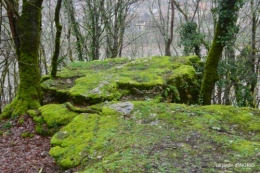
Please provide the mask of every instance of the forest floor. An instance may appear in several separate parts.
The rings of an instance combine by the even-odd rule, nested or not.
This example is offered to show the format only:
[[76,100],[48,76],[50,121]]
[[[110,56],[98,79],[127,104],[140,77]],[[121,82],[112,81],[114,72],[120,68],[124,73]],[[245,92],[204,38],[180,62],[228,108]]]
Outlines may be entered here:
[[[64,172],[55,163],[52,157],[50,157],[48,153],[50,148],[50,137],[45,137],[35,134],[35,125],[33,121],[30,116],[26,115],[25,116],[19,117],[14,118],[6,120],[2,120],[0,123],[0,172],[3,173],[59,173]],[[71,171],[65,171],[67,173]]]

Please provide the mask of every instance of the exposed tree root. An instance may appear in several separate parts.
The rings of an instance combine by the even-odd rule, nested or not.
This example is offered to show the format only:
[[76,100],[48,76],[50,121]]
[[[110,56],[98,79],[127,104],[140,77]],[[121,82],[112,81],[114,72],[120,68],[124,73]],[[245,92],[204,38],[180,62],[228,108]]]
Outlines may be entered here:
[[69,102],[67,102],[66,105],[67,108],[72,111],[78,113],[85,113],[100,114],[101,112],[101,110],[88,108],[82,108],[76,107]]

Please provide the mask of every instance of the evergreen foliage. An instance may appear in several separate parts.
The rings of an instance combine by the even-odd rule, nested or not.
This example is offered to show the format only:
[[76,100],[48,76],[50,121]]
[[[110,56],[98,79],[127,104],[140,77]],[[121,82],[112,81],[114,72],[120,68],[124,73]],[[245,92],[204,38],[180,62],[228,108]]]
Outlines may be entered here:
[[197,30],[197,24],[194,22],[188,22],[183,24],[178,27],[177,31],[179,34],[181,39],[179,43],[180,46],[184,46],[184,54],[187,55],[194,53],[198,56],[200,57],[200,46],[203,45],[207,48],[205,49],[209,49],[209,45],[204,38],[206,36],[198,31]]

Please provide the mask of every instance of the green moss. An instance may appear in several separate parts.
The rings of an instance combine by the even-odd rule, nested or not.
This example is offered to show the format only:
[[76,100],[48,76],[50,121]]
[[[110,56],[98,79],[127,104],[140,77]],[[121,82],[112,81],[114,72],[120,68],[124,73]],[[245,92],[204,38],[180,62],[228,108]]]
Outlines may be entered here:
[[41,116],[37,116],[32,119],[37,123],[44,123],[45,122],[43,117]]
[[64,69],[60,72],[58,73],[58,77],[64,78],[78,76],[84,76],[87,74],[94,74],[97,72],[105,70],[103,71],[105,71],[116,66],[119,66],[126,63],[130,61],[129,59],[125,58],[115,58],[111,59],[112,58],[104,60],[99,60],[91,61],[86,63],[80,62],[75,62],[70,64]]
[[186,58],[186,64],[193,63],[199,63],[200,62],[200,58],[198,56],[192,55],[190,56],[184,57],[185,60]]
[[28,110],[27,113],[33,118],[38,116],[39,114],[39,112],[35,110]]
[[45,75],[41,77],[41,83],[51,78],[51,76],[49,75]]
[[[23,89],[27,88],[21,88],[21,87],[25,85],[26,84],[19,84],[21,85],[19,90],[20,91],[16,97],[12,102],[12,103],[6,106],[5,106],[4,110],[2,114],[3,118],[10,118],[11,116],[15,116],[22,115],[27,113],[28,109],[36,109],[40,107],[40,104],[38,99],[34,99],[36,98],[39,98],[41,96],[35,96],[38,94],[38,90],[35,89],[38,89],[34,87],[30,87],[26,89],[26,92],[23,92]],[[23,82],[26,83],[26,81]]]
[[102,73],[98,73],[100,74],[87,75],[86,77],[82,78],[76,80],[75,85],[74,87],[69,90],[70,94],[78,103],[78,100],[82,100],[82,102],[98,103],[107,100],[111,100],[118,99],[123,95],[118,91],[118,87],[117,84],[111,81],[111,77],[107,76]]
[[[196,165],[201,172],[214,172],[218,169],[214,167],[215,163],[223,163],[224,159],[232,163],[243,162],[253,163],[258,164],[250,159],[259,151],[259,134],[250,125],[258,122],[260,114],[258,109],[239,108],[228,106],[215,105],[209,106],[189,106],[182,104],[164,103],[160,103],[156,100],[149,101],[133,101],[134,108],[128,115],[124,117],[116,111],[110,108],[110,106],[121,102],[106,102],[91,106],[102,110],[102,114],[98,115],[92,114],[81,114],[75,117],[72,121],[53,136],[51,143],[53,147],[50,151],[50,153],[61,167],[68,168],[78,165],[82,168],[81,173],[96,172],[185,172],[192,170],[191,165]],[[239,171],[248,172],[254,172],[255,168],[241,169]],[[228,170],[237,171],[234,167]],[[203,165],[208,165],[208,167],[202,168]]]
[[259,121],[257,122],[250,122],[250,124],[247,124],[248,126],[247,130],[249,131],[256,132],[260,132],[260,125],[259,124],[260,122]]
[[78,165],[84,158],[86,162],[90,158],[98,157],[98,155],[103,153],[98,153],[98,150],[105,149],[106,147],[106,141],[109,141],[114,135],[113,130],[117,125],[117,118],[112,116],[101,116],[93,114],[81,114],[73,119],[73,121],[63,128],[57,133],[52,137],[51,144],[55,147],[50,150],[50,155],[54,157],[59,165],[65,168],[72,167]]
[[30,100],[20,100],[20,98],[17,102],[16,106],[13,112],[14,117],[15,116],[18,115],[22,115],[26,113],[28,109],[27,106],[24,105],[28,105]]
[[[180,103],[196,103],[198,94],[198,78],[197,73],[193,67],[200,63],[198,57],[194,56],[187,57],[150,57],[136,60],[131,62],[125,59],[116,59],[101,61],[95,61],[88,63],[73,63],[59,73],[59,78],[55,80],[46,80],[43,84],[46,90],[51,90],[57,93],[66,93],[69,99],[76,104],[87,105],[91,104],[90,109],[101,110],[98,114],[77,114],[70,111],[62,104],[56,104],[46,105],[40,108],[41,115],[33,115],[33,120],[37,122],[36,131],[49,134],[48,126],[57,127],[58,132],[52,137],[50,155],[54,157],[58,165],[66,169],[77,166],[82,173],[102,172],[128,172],[191,172],[195,170],[199,172],[212,172],[223,171],[215,167],[216,163],[253,163],[257,165],[260,160],[255,156],[259,151],[260,134],[259,133],[260,113],[258,109],[240,108],[218,105],[204,106],[170,103],[164,102],[167,98],[162,99],[163,93],[168,87],[173,89],[169,91],[168,96],[178,93]],[[117,111],[111,105],[122,103],[119,99],[126,100],[135,106],[125,114]],[[247,172],[258,172],[258,167],[252,168],[228,168],[224,171]],[[63,86],[61,83],[72,77],[78,78],[69,85]],[[94,70],[99,70],[98,74]]]
[[232,144],[228,147],[231,149],[236,151],[242,155],[249,156],[254,156],[254,154],[260,150],[260,142],[255,142],[244,140],[239,140],[232,142]]
[[17,98],[17,97],[12,101],[13,102],[5,106],[2,115],[1,113],[2,118],[6,119],[11,117],[13,111],[15,107],[14,105],[16,105],[18,101]]
[[43,133],[43,128],[40,124],[36,124],[36,125],[35,129],[36,133],[41,134]]
[[[71,112],[66,108],[65,104],[48,104],[50,105],[46,105],[39,108],[39,110],[43,119],[49,127],[59,126],[68,124],[73,118],[77,116],[77,113],[73,112]],[[38,118],[35,120],[38,121]]]
[[115,110],[107,107],[103,107],[102,110],[102,115],[118,115],[119,113]]
[[29,132],[24,132],[23,134],[22,132],[20,136],[24,138],[30,137],[29,138],[35,137],[33,136],[35,135]]
[[218,121],[220,124],[224,122],[230,124],[238,125],[239,126],[239,130],[246,132],[254,131],[258,131],[260,129],[255,125],[260,122],[259,121],[258,119],[260,115],[258,114],[260,113],[253,113],[249,110],[251,109],[243,108],[241,108],[239,109],[235,107],[229,106],[218,105],[215,105],[211,106],[206,106],[201,109],[205,111],[209,114],[210,122],[211,121]]
[[[52,92],[56,98],[64,98],[62,99],[57,99],[61,102],[71,99],[75,103],[80,104],[87,103],[93,104],[105,101],[119,100],[124,97],[129,97],[138,95],[138,99],[143,100],[149,97],[153,97],[156,95],[162,95],[166,86],[170,84],[177,87],[181,96],[178,102],[191,104],[196,102],[198,93],[199,87],[196,81],[196,74],[194,69],[191,65],[200,61],[196,56],[174,58],[174,60],[170,57],[151,57],[138,59],[129,63],[129,60],[120,58],[111,59],[103,61],[94,61],[86,63],[74,63],[68,66],[68,68],[62,70],[59,75],[60,78],[53,80],[50,79],[43,82],[42,87],[46,91],[52,91]],[[66,80],[72,77],[79,77],[75,82],[75,86],[66,82]],[[84,75],[80,77],[74,73],[75,71],[79,72]],[[95,70],[98,70],[98,74]]]
[[23,118],[19,118],[18,122],[19,124],[23,124],[24,122],[24,118],[22,117]]

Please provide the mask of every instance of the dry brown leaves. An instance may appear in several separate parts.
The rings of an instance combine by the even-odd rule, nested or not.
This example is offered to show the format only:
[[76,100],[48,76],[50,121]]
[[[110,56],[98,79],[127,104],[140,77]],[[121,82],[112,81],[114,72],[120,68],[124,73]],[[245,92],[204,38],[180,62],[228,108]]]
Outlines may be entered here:
[[[24,122],[19,124],[19,119],[13,120],[8,120],[0,123],[0,173],[55,173],[62,172],[60,168],[56,165],[52,157],[50,157],[48,153],[50,148],[50,137],[43,137],[39,135],[35,134],[35,125],[31,117],[27,115],[20,117],[20,123],[22,117],[24,120]],[[28,132],[35,135],[32,137],[21,137],[21,133]]]

